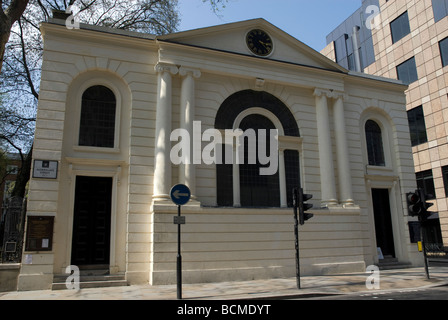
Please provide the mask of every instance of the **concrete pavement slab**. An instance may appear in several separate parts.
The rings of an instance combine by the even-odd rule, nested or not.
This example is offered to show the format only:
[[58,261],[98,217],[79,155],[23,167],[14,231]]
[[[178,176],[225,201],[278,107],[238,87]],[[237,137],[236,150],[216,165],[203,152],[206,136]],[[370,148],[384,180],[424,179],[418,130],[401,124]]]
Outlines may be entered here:
[[[367,272],[357,274],[349,274],[318,276],[307,276],[301,277],[301,289],[298,290],[295,278],[245,281],[197,284],[182,284],[182,299],[187,300],[235,300],[258,299],[271,299],[304,298],[321,295],[345,294],[354,292],[373,291],[366,288]],[[92,288],[76,290],[51,290],[12,292],[0,293],[0,300],[177,300],[177,285],[160,286],[140,285],[120,287]],[[404,269],[380,271],[380,290],[405,289],[448,284],[448,267],[430,268],[430,279],[427,279],[423,268]]]

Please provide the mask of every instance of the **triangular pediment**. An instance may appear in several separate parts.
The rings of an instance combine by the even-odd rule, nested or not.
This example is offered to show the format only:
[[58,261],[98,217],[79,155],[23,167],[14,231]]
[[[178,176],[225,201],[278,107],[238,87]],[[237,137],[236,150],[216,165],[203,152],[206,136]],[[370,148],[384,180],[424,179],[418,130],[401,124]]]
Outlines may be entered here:
[[[243,55],[259,57],[266,59],[307,66],[314,67],[341,72],[349,72],[334,62],[290,35],[262,18],[233,23],[174,33],[157,37],[158,40],[171,42],[215,50]],[[249,31],[257,29],[262,30],[268,34],[272,40],[272,52],[266,56],[260,56],[250,51],[246,38]]]

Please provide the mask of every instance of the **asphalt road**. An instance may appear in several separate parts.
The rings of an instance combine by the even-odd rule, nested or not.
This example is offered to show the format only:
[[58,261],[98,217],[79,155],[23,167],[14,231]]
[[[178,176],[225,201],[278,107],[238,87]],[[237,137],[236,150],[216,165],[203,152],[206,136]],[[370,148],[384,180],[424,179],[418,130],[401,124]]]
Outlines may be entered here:
[[418,288],[414,289],[392,290],[388,291],[366,292],[357,293],[342,295],[335,295],[327,297],[314,297],[309,300],[365,300],[369,301],[376,300],[448,300],[448,286],[439,286],[441,287]]

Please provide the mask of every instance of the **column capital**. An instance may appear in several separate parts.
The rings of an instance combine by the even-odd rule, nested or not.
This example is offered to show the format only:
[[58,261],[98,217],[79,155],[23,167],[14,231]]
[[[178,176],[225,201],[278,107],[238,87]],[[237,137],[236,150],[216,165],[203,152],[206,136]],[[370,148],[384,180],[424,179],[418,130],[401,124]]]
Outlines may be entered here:
[[341,91],[334,90],[330,90],[329,94],[326,95],[330,98],[336,99],[347,100],[348,96],[345,92]]
[[198,78],[201,77],[201,71],[198,69],[197,69],[186,67],[181,66],[179,69],[179,74],[182,76],[190,75],[194,77],[194,78]]
[[170,64],[166,63],[160,63],[160,62],[156,64],[154,68],[157,73],[166,72],[168,72],[172,74],[173,75],[177,74],[179,72],[179,68],[175,65]]
[[330,92],[330,90],[321,88],[315,88],[313,95],[317,97],[328,96]]
[[335,90],[331,89],[317,88],[315,88],[313,95],[319,97],[326,96],[327,98],[340,99],[346,100],[348,96],[344,91]]

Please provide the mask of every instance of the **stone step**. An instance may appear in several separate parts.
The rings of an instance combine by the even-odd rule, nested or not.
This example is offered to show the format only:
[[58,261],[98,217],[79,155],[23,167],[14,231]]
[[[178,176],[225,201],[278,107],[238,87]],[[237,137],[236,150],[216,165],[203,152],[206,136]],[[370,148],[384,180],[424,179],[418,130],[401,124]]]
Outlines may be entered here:
[[[80,289],[87,288],[111,287],[124,286],[128,286],[127,282],[124,275],[98,275],[100,274],[86,275],[81,273],[80,278]],[[66,280],[69,275],[55,275],[53,281],[52,290],[63,290],[67,289],[66,284]]]
[[413,267],[412,266],[410,263],[407,263],[399,262],[397,258],[386,258],[388,259],[383,259],[379,261],[378,266],[380,270],[386,270],[401,269]]

